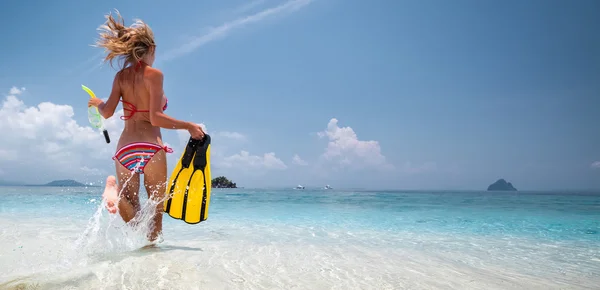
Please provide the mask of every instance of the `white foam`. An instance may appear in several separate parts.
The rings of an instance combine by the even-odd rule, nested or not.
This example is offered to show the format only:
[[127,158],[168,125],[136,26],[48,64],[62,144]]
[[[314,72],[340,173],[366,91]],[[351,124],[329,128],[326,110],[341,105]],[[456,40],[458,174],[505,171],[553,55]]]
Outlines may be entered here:
[[95,233],[97,238],[77,249],[65,246],[75,244],[85,224],[64,222],[68,219],[29,221],[3,229],[0,244],[2,249],[0,281],[14,281],[0,286],[40,285],[42,289],[64,289],[69,286],[80,289],[384,289],[546,289],[595,287],[600,284],[599,274],[600,265],[590,259],[599,255],[597,251],[589,257],[586,272],[573,261],[578,249],[576,244],[564,245],[549,242],[545,245],[525,240],[502,241],[494,238],[445,236],[411,233],[387,233],[365,230],[349,234],[342,230],[333,231],[316,226],[304,227],[281,224],[248,224],[219,221],[197,225],[188,225],[181,222],[173,223],[166,229],[165,242],[154,248],[141,249],[129,231],[119,225],[113,236],[100,234],[108,227],[110,218],[99,214],[100,231],[89,231],[91,237]]

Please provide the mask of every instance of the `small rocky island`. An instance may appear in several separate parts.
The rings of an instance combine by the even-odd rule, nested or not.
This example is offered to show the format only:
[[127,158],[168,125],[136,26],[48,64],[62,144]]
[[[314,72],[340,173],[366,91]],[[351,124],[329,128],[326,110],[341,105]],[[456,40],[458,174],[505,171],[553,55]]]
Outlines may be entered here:
[[87,185],[76,181],[74,180],[68,179],[66,180],[58,180],[52,181],[48,183],[43,185],[44,186],[48,186],[67,187],[84,187],[89,185]]
[[517,191],[517,189],[509,182],[503,179],[500,179],[488,186],[488,191]]
[[229,180],[225,177],[224,176],[220,176],[213,179],[212,179],[211,183],[211,187],[214,188],[237,188],[236,183],[233,182]]

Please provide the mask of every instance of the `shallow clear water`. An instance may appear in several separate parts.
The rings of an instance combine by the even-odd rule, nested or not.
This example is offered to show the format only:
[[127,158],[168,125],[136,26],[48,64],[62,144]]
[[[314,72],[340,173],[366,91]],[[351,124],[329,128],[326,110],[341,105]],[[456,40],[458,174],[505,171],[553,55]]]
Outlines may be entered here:
[[100,204],[101,188],[0,187],[0,288],[38,286],[42,289],[87,288],[128,289],[424,289],[597,289],[600,284],[600,193],[542,193],[434,192],[306,190],[213,189],[208,221],[192,226],[164,215],[164,241],[154,248],[144,248],[143,227],[136,231],[105,211]]

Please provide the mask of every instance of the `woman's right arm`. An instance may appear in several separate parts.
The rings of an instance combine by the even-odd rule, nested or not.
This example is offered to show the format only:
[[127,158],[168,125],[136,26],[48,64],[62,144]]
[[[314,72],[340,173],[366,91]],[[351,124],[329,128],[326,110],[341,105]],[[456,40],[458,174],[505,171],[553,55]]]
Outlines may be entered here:
[[151,69],[147,71],[146,80],[146,86],[150,94],[149,115],[151,124],[154,126],[170,129],[183,129],[190,130],[195,124],[188,122],[175,119],[165,114],[162,109],[162,98],[164,93],[163,88],[163,81],[164,77],[162,72],[156,69]]

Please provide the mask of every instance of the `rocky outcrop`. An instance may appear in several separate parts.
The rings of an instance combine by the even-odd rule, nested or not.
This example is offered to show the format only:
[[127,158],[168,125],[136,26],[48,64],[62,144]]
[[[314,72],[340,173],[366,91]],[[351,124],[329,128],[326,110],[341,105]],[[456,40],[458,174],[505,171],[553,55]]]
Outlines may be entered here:
[[503,179],[500,179],[488,186],[488,191],[517,191],[517,189],[509,182]]

